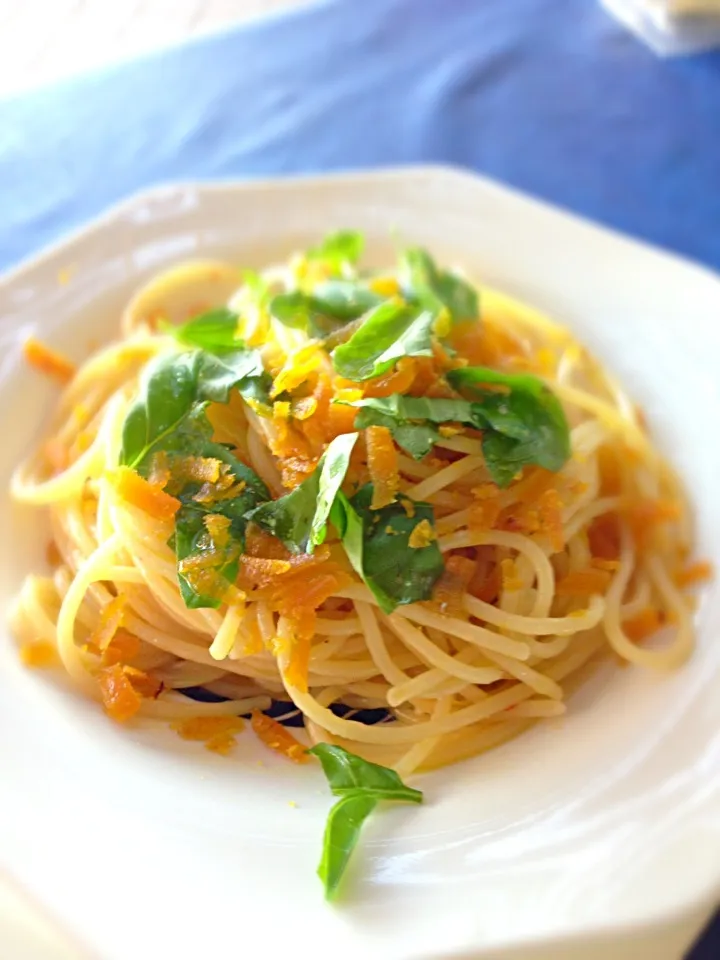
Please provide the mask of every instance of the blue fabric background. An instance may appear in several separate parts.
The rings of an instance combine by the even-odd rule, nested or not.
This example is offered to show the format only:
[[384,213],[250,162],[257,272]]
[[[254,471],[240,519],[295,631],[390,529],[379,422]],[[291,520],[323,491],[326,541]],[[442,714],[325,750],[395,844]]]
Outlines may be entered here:
[[720,267],[720,53],[661,61],[613,21],[594,0],[570,3],[550,0],[337,0],[239,28],[235,31],[0,103],[0,268],[9,265],[136,189],[167,180],[253,176],[440,160],[465,165],[628,232]]
[[[330,0],[316,5],[0,103],[0,268],[8,267],[137,189],[172,180],[263,176],[417,162],[448,162],[464,165],[630,233],[720,268],[720,52],[676,60],[659,60],[608,17],[594,0]],[[717,925],[693,954],[693,960],[720,958],[720,930]]]

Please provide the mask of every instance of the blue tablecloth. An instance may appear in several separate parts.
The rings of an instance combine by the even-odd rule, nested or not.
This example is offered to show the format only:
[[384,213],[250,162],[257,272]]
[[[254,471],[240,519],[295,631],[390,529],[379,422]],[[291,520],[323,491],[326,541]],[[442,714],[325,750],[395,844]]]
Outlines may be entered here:
[[[570,3],[553,0],[332,0],[0,103],[0,268],[8,267],[137,189],[172,180],[261,176],[417,162],[447,162],[464,165],[630,233],[720,268],[720,52],[670,61],[657,59],[591,0]],[[695,960],[720,957],[720,929],[700,945]]]
[[0,103],[0,268],[9,265],[136,189],[168,180],[252,176],[429,161],[460,163],[635,235],[720,267],[720,53],[661,61],[609,17],[594,0],[571,3],[549,0],[334,0],[263,21],[186,46]]

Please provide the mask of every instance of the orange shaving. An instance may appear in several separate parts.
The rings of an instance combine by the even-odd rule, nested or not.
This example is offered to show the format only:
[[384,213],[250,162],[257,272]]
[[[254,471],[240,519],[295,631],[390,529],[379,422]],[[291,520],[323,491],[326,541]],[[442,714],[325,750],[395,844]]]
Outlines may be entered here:
[[616,513],[610,512],[594,519],[588,529],[588,540],[592,556],[594,561],[601,560],[617,562],[620,555],[620,530],[619,519]]
[[397,452],[389,429],[382,426],[371,426],[366,429],[365,434],[367,447],[368,467],[373,485],[373,495],[370,509],[376,510],[388,505],[394,501],[399,486],[398,459]]
[[108,478],[113,485],[119,496],[128,503],[158,520],[172,520],[180,506],[180,501],[168,494],[158,486],[152,484],[143,478],[129,467],[121,466],[115,471],[108,474]]
[[109,641],[103,651],[102,660],[102,665],[107,666],[118,663],[127,664],[139,654],[140,648],[140,641],[138,637],[120,627]]
[[684,588],[708,581],[713,577],[713,567],[711,563],[707,561],[697,561],[687,566],[683,569],[677,572],[674,579],[677,587]]
[[[478,529],[492,529],[497,522],[501,512],[501,502],[496,490],[491,494],[483,497],[469,507],[469,516],[468,525],[471,530]],[[488,488],[493,485],[487,484]]]
[[475,563],[471,560],[460,555],[452,555],[446,559],[444,571],[434,587],[433,598],[440,606],[443,612],[453,615],[461,614],[463,610],[463,596],[467,592],[475,572]]
[[610,573],[600,569],[587,569],[572,572],[558,582],[555,593],[559,596],[586,596],[594,594],[603,594],[607,591],[611,578]]
[[679,502],[672,500],[641,500],[625,508],[624,513],[637,548],[641,550],[647,546],[658,526],[670,521],[678,521],[681,516],[681,508]]
[[554,488],[545,492],[540,499],[538,509],[540,529],[548,535],[552,549],[556,552],[562,551],[565,545],[562,521],[562,501],[558,492]]
[[164,683],[156,677],[151,674],[130,666],[124,665],[122,669],[133,687],[142,697],[149,699],[156,699],[164,689]]
[[191,741],[203,742],[208,750],[225,755],[236,745],[236,735],[244,729],[244,721],[240,717],[211,716],[207,717],[198,717],[177,721],[171,724],[171,728],[177,732],[181,738]]
[[47,668],[53,666],[58,663],[58,656],[55,646],[50,642],[38,640],[24,643],[20,646],[19,651],[21,662],[26,666],[32,668]]
[[60,353],[55,351],[35,338],[31,337],[24,343],[24,357],[32,367],[64,384],[68,383],[75,375],[76,367],[70,360]]
[[622,626],[623,630],[629,639],[634,642],[640,642],[658,631],[663,626],[663,620],[661,615],[657,609],[651,607],[645,609],[635,616],[623,622]]
[[59,549],[55,540],[50,540],[47,545],[45,556],[47,564],[52,567],[56,567],[63,561]]
[[600,478],[600,492],[602,496],[608,497],[620,495],[622,491],[622,469],[620,457],[624,451],[624,447],[606,445],[599,448],[597,456]]
[[459,355],[468,361],[470,365],[501,367],[509,362],[525,357],[526,352],[523,343],[502,325],[485,318],[482,325],[475,321],[463,321],[454,325],[448,338],[451,345]]
[[387,397],[395,393],[407,394],[413,384],[418,368],[415,358],[404,357],[399,360],[394,369],[382,376],[368,380],[362,386],[362,392],[366,397],[381,398]]
[[309,760],[306,747],[302,744],[279,722],[257,711],[253,711],[251,718],[251,725],[257,736],[265,745],[296,763],[303,763]]
[[102,610],[95,626],[89,637],[88,644],[100,651],[105,651],[113,639],[116,633],[122,624],[127,600],[124,594],[120,594],[105,605]]
[[104,707],[108,715],[117,722],[126,722],[136,715],[140,708],[142,698],[131,682],[122,666],[117,664],[99,670],[98,679]]

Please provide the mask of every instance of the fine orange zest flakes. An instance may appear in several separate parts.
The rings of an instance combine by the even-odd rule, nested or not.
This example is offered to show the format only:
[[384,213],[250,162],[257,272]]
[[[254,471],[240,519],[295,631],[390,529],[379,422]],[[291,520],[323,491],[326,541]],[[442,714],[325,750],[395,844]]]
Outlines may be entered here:
[[367,448],[368,466],[371,480],[374,486],[371,509],[379,509],[388,505],[394,501],[399,487],[398,460],[397,452],[389,428],[381,426],[369,426],[365,432]]
[[622,623],[623,630],[628,638],[634,642],[640,642],[658,631],[663,625],[663,618],[656,608],[649,607],[630,619],[626,620]]
[[58,661],[58,657],[56,649],[54,645],[46,641],[40,640],[36,641],[23,643],[20,647],[19,653],[21,661],[25,666],[32,668],[47,668],[55,665]]
[[421,549],[426,547],[436,539],[436,534],[429,520],[423,518],[413,529],[408,540],[408,546],[412,549]]
[[142,700],[140,693],[136,690],[120,663],[99,670],[98,679],[104,707],[108,715],[114,720],[121,723],[129,720],[139,712]]
[[166,493],[162,488],[149,482],[129,467],[122,466],[108,476],[119,496],[128,503],[158,520],[172,520],[180,506],[180,501]]
[[713,575],[713,568],[711,563],[707,561],[697,561],[687,566],[675,574],[675,582],[678,587],[683,588],[696,585],[707,581],[711,579]]
[[203,742],[207,749],[225,756],[236,745],[236,735],[244,729],[244,722],[241,717],[229,716],[208,716],[190,718],[174,722],[170,725],[184,740]]
[[303,763],[308,761],[307,748],[303,745],[279,722],[257,711],[253,711],[251,718],[252,728],[260,740],[267,746],[296,763]]
[[63,355],[55,351],[40,341],[31,337],[24,343],[24,357],[32,367],[64,384],[69,383],[76,371],[75,365]]
[[603,594],[607,591],[611,578],[610,573],[604,569],[589,569],[571,572],[557,583],[556,592],[558,596],[585,596],[595,594]]

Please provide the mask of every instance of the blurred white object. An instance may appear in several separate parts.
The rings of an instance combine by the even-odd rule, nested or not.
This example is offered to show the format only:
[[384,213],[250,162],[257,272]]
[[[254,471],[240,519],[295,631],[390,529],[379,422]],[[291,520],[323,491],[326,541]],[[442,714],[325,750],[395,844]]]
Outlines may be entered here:
[[681,55],[720,46],[720,0],[602,0],[603,5],[657,53],[664,56]]

